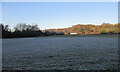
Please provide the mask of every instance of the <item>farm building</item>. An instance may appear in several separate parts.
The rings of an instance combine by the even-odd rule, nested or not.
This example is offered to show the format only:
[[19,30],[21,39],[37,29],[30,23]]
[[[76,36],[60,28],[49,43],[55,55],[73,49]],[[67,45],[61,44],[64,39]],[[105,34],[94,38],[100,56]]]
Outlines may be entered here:
[[69,33],[72,35],[79,34],[77,33]]

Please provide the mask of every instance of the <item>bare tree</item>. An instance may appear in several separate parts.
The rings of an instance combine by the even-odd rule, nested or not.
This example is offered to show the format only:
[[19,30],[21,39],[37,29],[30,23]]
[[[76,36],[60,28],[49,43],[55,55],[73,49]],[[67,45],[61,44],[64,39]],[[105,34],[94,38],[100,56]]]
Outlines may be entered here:
[[17,24],[16,27],[13,28],[18,31],[23,31],[27,30],[27,25],[24,23],[19,23],[21,24]]
[[25,23],[21,23],[15,26],[17,27],[14,27],[15,31],[39,31],[40,30],[38,26],[39,25],[26,25]]

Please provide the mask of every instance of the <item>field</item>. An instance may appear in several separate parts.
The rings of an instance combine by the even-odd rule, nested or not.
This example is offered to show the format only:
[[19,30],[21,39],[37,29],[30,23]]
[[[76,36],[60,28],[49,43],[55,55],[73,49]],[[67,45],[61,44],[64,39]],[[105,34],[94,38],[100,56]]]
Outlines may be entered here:
[[118,39],[115,35],[110,37],[103,36],[105,37],[95,37],[97,36],[89,37],[70,37],[72,36],[67,37],[63,36],[64,37],[60,37],[50,36],[46,37],[28,38],[21,38],[7,39],[3,39],[3,58],[3,70],[117,70],[118,64]]
[[[91,34],[85,35],[78,34],[76,35],[56,35],[48,36],[49,37],[118,37],[120,35],[116,34],[109,35],[107,34],[100,34],[96,35],[98,34],[94,35],[96,34],[90,35]],[[44,36],[43,35],[43,37],[44,37]],[[47,37],[47,36],[46,36],[46,37]]]

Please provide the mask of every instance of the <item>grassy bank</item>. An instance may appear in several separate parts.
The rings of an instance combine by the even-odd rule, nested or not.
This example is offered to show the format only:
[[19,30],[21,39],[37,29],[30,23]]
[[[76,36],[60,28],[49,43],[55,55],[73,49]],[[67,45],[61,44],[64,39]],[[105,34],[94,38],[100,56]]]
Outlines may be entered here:
[[[120,35],[116,34],[109,35],[105,34],[107,35],[101,34],[97,35],[57,35],[45,36],[33,37],[17,37],[20,38],[35,38],[48,37],[118,37]],[[12,38],[1,38],[4,39],[14,39]]]
[[102,34],[98,35],[58,35],[46,36],[43,37],[118,37],[118,34],[107,35],[106,33],[106,35]]

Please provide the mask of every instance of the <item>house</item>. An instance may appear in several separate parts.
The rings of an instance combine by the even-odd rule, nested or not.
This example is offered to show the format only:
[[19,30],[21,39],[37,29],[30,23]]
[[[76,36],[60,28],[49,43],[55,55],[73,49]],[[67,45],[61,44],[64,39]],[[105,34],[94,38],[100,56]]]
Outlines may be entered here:
[[74,35],[79,33],[70,33],[70,35]]

